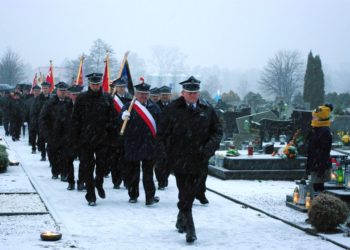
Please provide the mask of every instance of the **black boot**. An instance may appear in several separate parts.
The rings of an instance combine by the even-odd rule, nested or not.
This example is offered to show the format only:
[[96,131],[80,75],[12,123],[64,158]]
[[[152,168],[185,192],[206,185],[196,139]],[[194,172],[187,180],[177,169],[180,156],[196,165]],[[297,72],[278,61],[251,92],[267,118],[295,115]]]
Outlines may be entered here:
[[102,186],[100,187],[96,187],[98,192],[98,194],[100,198],[105,199],[106,195],[104,190]]
[[177,218],[176,225],[175,225],[178,230],[179,233],[182,233],[186,231],[185,220],[185,216],[183,212],[179,211],[179,214],[178,212]]
[[191,243],[197,240],[195,229],[194,223],[191,210],[187,212],[185,212],[185,218],[186,224],[185,222],[186,228],[186,241],[189,243]]
[[74,190],[75,188],[75,183],[73,182],[74,183],[69,183],[67,189],[68,190]]

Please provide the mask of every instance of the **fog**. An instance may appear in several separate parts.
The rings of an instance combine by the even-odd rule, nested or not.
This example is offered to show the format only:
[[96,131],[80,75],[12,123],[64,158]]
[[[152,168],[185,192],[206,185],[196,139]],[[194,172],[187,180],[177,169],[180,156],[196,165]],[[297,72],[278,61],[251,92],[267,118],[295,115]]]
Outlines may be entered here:
[[145,1],[137,0],[122,1],[104,0],[62,0],[58,1],[34,0],[0,0],[0,55],[8,47],[19,53],[25,63],[29,64],[34,69],[48,65],[50,59],[57,65],[62,65],[65,59],[74,59],[83,53],[88,53],[94,40],[99,38],[112,46],[118,59],[121,59],[125,51],[129,50],[144,59],[148,71],[152,73],[152,48],[157,45],[167,46],[178,49],[186,56],[185,64],[188,68],[217,66],[221,69],[236,72],[236,83],[248,81],[249,86],[254,86],[259,78],[259,72],[265,67],[267,60],[280,50],[298,50],[305,61],[310,50],[315,54],[320,55],[326,76],[326,91],[348,91],[350,82],[349,37],[348,26],[350,22],[350,1],[344,0],[233,0],[149,0]]

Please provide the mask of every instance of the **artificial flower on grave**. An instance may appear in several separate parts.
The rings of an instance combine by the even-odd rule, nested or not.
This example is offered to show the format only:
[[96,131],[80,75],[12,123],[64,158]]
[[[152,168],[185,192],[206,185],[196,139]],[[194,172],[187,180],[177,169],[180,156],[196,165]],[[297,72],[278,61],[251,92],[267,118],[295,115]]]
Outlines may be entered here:
[[347,134],[346,134],[342,136],[341,139],[342,142],[344,146],[349,146],[350,144],[350,136]]
[[281,158],[286,159],[294,159],[297,155],[297,148],[295,147],[293,142],[289,142],[285,147],[281,148],[278,150],[278,154]]

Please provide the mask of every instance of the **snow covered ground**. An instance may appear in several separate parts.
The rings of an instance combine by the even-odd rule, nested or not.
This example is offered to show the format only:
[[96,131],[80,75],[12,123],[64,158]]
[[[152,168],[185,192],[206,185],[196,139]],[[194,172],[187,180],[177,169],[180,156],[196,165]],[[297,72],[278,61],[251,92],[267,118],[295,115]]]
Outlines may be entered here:
[[[306,234],[299,230],[251,209],[244,208],[211,192],[206,192],[210,203],[207,207],[195,201],[193,212],[198,240],[190,245],[185,242],[185,235],[177,233],[175,226],[177,211],[177,190],[173,175],[169,180],[169,187],[164,191],[156,191],[161,201],[153,207],[146,207],[143,188],[141,182],[139,202],[135,204],[128,203],[128,195],[125,189],[116,190],[112,189],[111,178],[106,178],[104,185],[106,192],[106,199],[97,199],[97,207],[89,207],[84,197],[85,193],[76,191],[66,191],[67,183],[51,179],[51,173],[48,162],[41,162],[39,154],[32,154],[26,138],[13,143],[10,137],[4,137],[2,128],[0,134],[6,141],[9,147],[10,157],[20,161],[21,166],[9,166],[7,173],[0,174],[0,192],[38,192],[42,200],[38,199],[37,194],[16,195],[12,200],[8,194],[4,199],[0,194],[0,211],[46,211],[46,207],[51,214],[28,216],[0,216],[0,249],[68,249],[72,248],[83,249],[187,249],[191,248],[200,249],[340,249],[334,244]],[[261,181],[223,181],[209,176],[208,181],[208,187],[221,192],[284,218],[288,218],[301,225],[307,216],[284,206],[285,194],[291,193],[295,185],[293,182]],[[44,242],[39,239],[40,232],[46,230],[58,230],[63,233],[62,241],[54,242]],[[335,236],[349,245],[350,240],[340,235]],[[33,183],[35,190],[29,181]]]

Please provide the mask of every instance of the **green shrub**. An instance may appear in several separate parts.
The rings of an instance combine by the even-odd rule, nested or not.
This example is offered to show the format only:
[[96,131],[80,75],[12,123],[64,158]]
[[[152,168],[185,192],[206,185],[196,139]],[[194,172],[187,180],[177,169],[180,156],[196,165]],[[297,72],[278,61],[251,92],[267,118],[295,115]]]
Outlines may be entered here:
[[0,145],[0,152],[5,151],[6,153],[6,146],[5,146],[1,144]]
[[0,173],[3,172],[5,172],[9,164],[8,154],[7,154],[6,150],[6,146],[0,144]]
[[310,208],[308,214],[311,225],[315,227],[318,231],[323,232],[329,232],[335,229],[340,224],[345,222],[349,214],[349,210],[345,202],[336,197],[332,195],[322,193],[313,200]]

